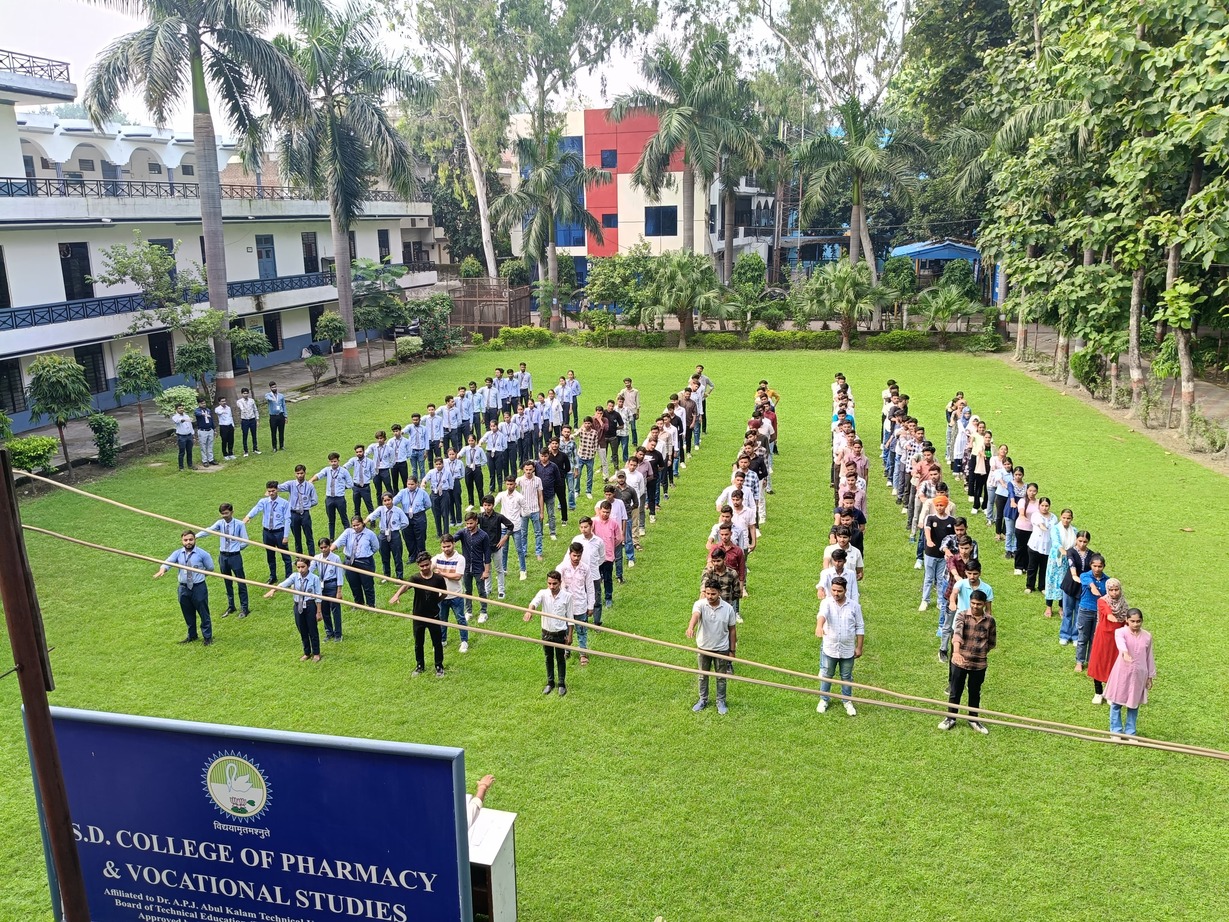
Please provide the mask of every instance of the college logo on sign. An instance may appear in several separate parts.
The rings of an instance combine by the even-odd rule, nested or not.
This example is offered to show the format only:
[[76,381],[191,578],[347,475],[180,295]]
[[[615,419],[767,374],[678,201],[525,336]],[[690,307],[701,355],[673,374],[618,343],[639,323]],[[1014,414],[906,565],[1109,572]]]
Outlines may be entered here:
[[267,808],[270,797],[269,784],[259,766],[245,756],[238,753],[227,752],[215,755],[206,764],[204,771],[204,785],[208,796],[214,805],[229,817],[242,820],[254,820]]

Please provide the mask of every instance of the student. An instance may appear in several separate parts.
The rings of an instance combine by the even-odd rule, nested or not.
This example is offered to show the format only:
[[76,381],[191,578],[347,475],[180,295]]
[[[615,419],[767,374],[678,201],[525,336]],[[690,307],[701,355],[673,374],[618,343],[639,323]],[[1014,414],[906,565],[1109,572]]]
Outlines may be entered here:
[[1108,681],[1118,655],[1114,635],[1127,621],[1129,607],[1123,595],[1121,582],[1115,578],[1108,578],[1106,582],[1106,595],[1098,600],[1098,620],[1093,637],[1089,662],[1086,669],[1086,675],[1093,680],[1094,688],[1093,705],[1101,705],[1104,700],[1104,683]]
[[971,557],[964,563],[962,554],[964,577],[956,580],[949,590],[948,599],[948,607],[953,614],[943,620],[940,626],[940,639],[939,660],[942,664],[948,662],[949,647],[954,633],[955,624],[962,615],[966,615],[970,610],[971,599],[974,592],[981,592],[984,598],[984,613],[992,616],[992,610],[994,595],[992,587],[981,579],[981,565],[977,558]]
[[451,489],[452,485],[451,479],[445,468],[443,457],[438,456],[433,458],[433,468],[422,478],[421,485],[430,494],[437,539],[441,539],[449,530],[452,499]]
[[1093,552],[1088,547],[1091,537],[1089,531],[1081,530],[1076,532],[1074,544],[1066,552],[1066,570],[1061,587],[1063,591],[1062,612],[1059,633],[1059,643],[1063,646],[1074,643],[1078,640],[1077,618],[1082,589],[1081,582],[1082,574],[1089,571]]
[[694,604],[686,636],[696,640],[699,675],[699,698],[692,710],[698,712],[706,708],[708,703],[710,670],[717,673],[716,688],[718,714],[727,714],[726,675],[733,672],[732,661],[724,656],[735,657],[737,634],[737,615],[733,608],[721,598],[717,582],[705,582],[702,595]]
[[830,680],[838,668],[843,683],[841,688],[844,709],[850,717],[856,716],[856,710],[850,698],[852,691],[851,684],[855,660],[863,655],[865,629],[862,611],[858,603],[846,598],[848,579],[844,575],[831,579],[827,596],[820,604],[815,632],[817,637],[822,638],[820,675],[822,680],[820,686],[821,697],[817,705],[817,713],[827,712],[829,701]]
[[318,542],[318,554],[311,560],[310,571],[321,581],[321,594],[326,597],[321,603],[321,612],[325,629],[324,641],[342,641],[341,590],[341,558],[330,550],[330,538],[321,538]]
[[[559,571],[553,570],[547,574],[547,588],[538,592],[530,603],[522,620],[529,623],[535,610],[540,612],[540,622],[546,668],[547,682],[542,694],[548,695],[558,687],[559,697],[567,695],[566,678],[566,647],[569,643],[570,625],[563,618],[570,618],[574,603],[570,593],[562,589],[562,577]],[[556,687],[556,671],[558,675],[558,684]]]
[[[325,481],[325,505],[330,535],[337,535],[336,522],[339,517],[343,528],[348,521],[346,491],[354,488],[354,481],[348,469],[341,466],[339,452],[329,452],[328,457],[328,465],[311,478],[310,482],[314,483],[321,480]],[[358,502],[354,510],[358,512]]]
[[497,420],[489,420],[488,425],[488,430],[481,439],[480,444],[485,452],[488,460],[488,478],[493,492],[497,489],[506,470],[506,460],[507,438],[504,432],[500,428]]
[[[471,509],[464,517],[464,526],[454,537],[454,542],[461,545],[462,554],[467,563],[463,579],[464,593],[468,596],[474,595],[476,583],[477,594],[481,600],[478,622],[483,624],[487,619],[487,584],[489,580],[491,562],[493,553],[489,535],[480,527],[477,514]],[[463,600],[467,618],[473,618],[473,599],[467,598]]]
[[945,496],[940,495],[935,497],[933,504],[935,513],[926,517],[924,524],[925,544],[923,551],[925,572],[921,601],[918,610],[923,612],[927,610],[932,587],[935,593],[936,601],[940,601],[946,558],[942,548],[943,542],[954,533],[954,519],[947,514],[948,501]]
[[410,469],[409,474],[419,481],[426,472],[426,456],[429,445],[428,430],[422,423],[420,414],[412,413],[410,425],[403,430],[403,435],[408,439],[409,459]]
[[174,425],[178,450],[178,466],[180,471],[185,470],[185,461],[187,470],[193,470],[192,453],[195,437],[195,417],[187,414],[183,405],[179,403],[176,407],[176,412],[171,416],[171,420]]
[[485,377],[485,387],[479,390],[484,407],[482,419],[483,426],[489,430],[490,424],[494,422],[498,424],[501,408],[501,399],[498,388],[494,386],[493,378]]
[[[248,540],[247,530],[243,522],[234,519],[232,503],[222,503],[219,507],[220,519],[206,530],[195,534],[196,540],[204,539],[210,532],[220,532],[219,542],[219,570],[224,577],[233,576],[240,580],[246,579],[242,556]],[[235,602],[236,584],[238,593],[240,609],[239,618],[245,618],[250,614],[248,588],[246,583],[225,578],[224,583],[226,590],[228,606],[222,617],[226,617],[236,611]]]
[[949,716],[939,723],[939,730],[951,730],[957,721],[955,716],[967,682],[969,701],[968,721],[971,729],[986,735],[989,729],[977,720],[982,688],[988,664],[988,653],[996,647],[996,622],[986,609],[987,595],[982,589],[975,589],[969,595],[969,609],[967,613],[958,612],[955,621],[949,670]]
[[859,603],[859,590],[857,574],[853,567],[849,565],[847,553],[844,549],[838,546],[833,549],[830,556],[831,565],[824,568],[816,585],[817,598],[821,601],[831,596],[831,587],[834,581],[839,578],[845,580],[846,587],[845,594],[848,600],[853,603]]
[[714,547],[709,555],[709,562],[702,573],[701,580],[701,595],[705,583],[711,580],[718,584],[720,596],[735,609],[738,624],[744,623],[739,613],[742,594],[742,584],[736,571],[727,565],[725,551],[719,547]]
[[[545,518],[551,541],[557,540],[556,527],[556,504],[564,474],[552,460],[549,448],[544,446],[538,453],[538,460],[532,464],[532,470],[541,487],[542,504],[539,510],[539,518]],[[566,524],[566,504],[564,504],[563,520]]]
[[[598,518],[592,522],[593,532],[603,541],[605,553],[604,560],[600,562],[599,568],[604,589],[603,609],[613,609],[613,576],[616,547],[621,546],[623,542],[623,525],[611,516],[613,504],[608,500],[601,502],[598,508]],[[596,619],[595,624],[602,625],[602,612],[600,608],[595,613]]]
[[489,461],[487,454],[482,448],[478,446],[477,438],[471,433],[468,437],[466,447],[462,449],[460,455],[464,468],[464,478],[468,501],[467,510],[474,510],[476,501],[479,505],[484,494],[484,479],[483,472]]
[[[273,549],[277,547],[287,548],[290,531],[290,503],[279,497],[280,485],[275,479],[266,482],[266,496],[258,501],[243,520],[244,525],[259,514],[262,518],[262,543],[266,545],[266,553],[269,572],[268,584],[272,585],[277,582],[277,552]],[[291,575],[291,557],[284,550],[281,554],[285,578]]]
[[392,488],[392,470],[394,465],[396,453],[392,445],[388,444],[386,432],[382,430],[377,430],[374,435],[374,440],[366,449],[366,454],[374,462],[375,472],[372,481],[377,499],[387,492],[396,493]]
[[376,469],[374,461],[366,455],[366,446],[357,443],[354,447],[354,456],[346,461],[343,467],[351,474],[352,484],[352,492],[355,514],[361,517],[365,503],[368,513],[374,510],[371,492],[371,485],[374,479]]
[[[1147,702],[1147,693],[1152,688],[1156,674],[1151,634],[1142,629],[1143,615],[1141,610],[1132,608],[1127,613],[1126,626],[1116,630],[1114,637],[1119,656],[1113,666],[1104,696],[1110,703],[1110,731],[1118,737],[1135,737],[1139,706]],[[1125,723],[1122,714],[1124,708],[1126,712]]]
[[637,422],[640,410],[640,393],[633,385],[631,377],[623,378],[624,388],[618,393],[623,400],[623,408],[626,422],[629,429],[632,444],[639,444],[637,429]]
[[269,390],[264,397],[266,402],[271,434],[271,441],[274,453],[284,449],[284,436],[287,417],[287,407],[285,395],[279,393],[276,383],[272,381],[269,384]]
[[543,534],[542,511],[545,504],[543,481],[535,474],[535,464],[531,461],[526,461],[522,466],[523,473],[517,482],[523,500],[524,534],[527,543],[529,526],[532,525],[534,532],[536,560],[543,561]]
[[354,602],[371,607],[375,607],[375,592],[373,575],[375,571],[374,557],[380,548],[379,540],[376,534],[366,529],[364,520],[361,515],[354,515],[351,521],[352,527],[345,530],[331,546],[330,550],[335,552],[340,549],[343,560],[347,567],[354,568],[346,570],[346,579]]
[[214,448],[216,429],[216,418],[204,399],[200,397],[195,414],[195,423],[202,465],[207,466],[216,465],[214,454]]
[[433,506],[430,494],[420,486],[415,476],[411,474],[407,481],[406,487],[394,496],[394,503],[400,507],[405,515],[408,523],[403,532],[403,538],[407,559],[416,561],[418,554],[427,549],[427,513]]
[[322,593],[322,585],[318,577],[310,571],[310,563],[308,559],[301,557],[295,560],[297,573],[285,579],[276,587],[265,593],[266,600],[272,598],[280,587],[292,591],[294,620],[302,641],[303,653],[299,661],[306,661],[310,658],[314,662],[321,661],[319,632],[317,622],[323,618],[320,599],[311,597],[312,593],[317,596]]
[[[417,555],[416,562],[419,572],[410,577],[409,584],[413,586],[414,596],[412,605],[415,666],[410,677],[420,676],[425,672],[424,651],[425,636],[429,631],[433,649],[435,677],[444,677],[442,627],[439,621],[440,606],[447,584],[442,576],[433,572],[431,555],[424,551]],[[390,604],[396,604],[406,587],[402,585],[390,599]]]
[[[482,498],[481,511],[478,515],[478,525],[487,534],[491,552],[491,564],[495,568],[498,598],[502,600],[505,596],[505,581],[507,561],[507,544],[516,529],[509,519],[495,511],[495,495],[488,495]],[[489,567],[484,587],[486,598],[490,597],[492,587]],[[479,615],[478,623],[485,623],[486,617],[485,612]]]
[[[574,508],[574,498],[571,487],[572,473],[572,462],[562,445],[559,438],[552,438],[548,446],[548,459],[558,470],[555,487],[555,502],[559,509],[562,523],[566,526],[568,522],[569,508]],[[575,451],[574,444],[571,451],[574,457]],[[552,533],[554,532],[552,519]]]
[[602,538],[595,533],[592,518],[586,515],[578,520],[579,534],[573,538],[571,543],[580,543],[584,549],[582,561],[588,570],[593,582],[594,599],[593,608],[595,623],[600,624],[603,594],[602,579],[600,568],[605,559],[606,545]]
[[451,534],[445,534],[440,542],[441,552],[433,558],[433,569],[446,579],[447,593],[440,603],[438,611],[442,627],[442,643],[446,645],[448,629],[447,625],[449,612],[451,612],[460,628],[460,643],[459,652],[463,654],[468,651],[468,634],[464,600],[460,597],[463,577],[466,571],[466,558],[461,554],[455,553],[455,543]]
[[[508,476],[505,480],[506,490],[494,497],[494,506],[512,526],[513,539],[519,562],[520,581],[527,580],[527,545],[524,522],[525,512],[525,502],[521,493],[516,490],[517,482],[515,478]],[[503,561],[506,568],[507,549],[505,544],[503,555]]]
[[391,484],[388,489],[395,494],[402,489],[407,480],[409,472],[410,440],[404,436],[401,424],[392,424],[392,436],[388,443],[393,452],[393,461],[391,469]]
[[592,488],[594,472],[594,460],[599,450],[599,442],[601,434],[592,417],[586,415],[578,437],[577,450],[576,486],[579,493],[580,478],[587,470],[587,477],[585,489],[587,498],[592,499]]
[[203,639],[203,646],[212,645],[212,626],[208,602],[208,590],[204,573],[192,572],[181,567],[190,567],[211,572],[215,569],[212,559],[208,553],[196,547],[196,534],[191,530],[184,530],[181,535],[181,547],[170,554],[154,575],[154,579],[160,578],[172,567],[179,569],[178,580],[178,598],[181,612],[187,625],[187,636],[177,643],[184,644],[196,641],[198,637],[196,620],[199,615],[200,635]]
[[297,554],[304,553],[304,539],[306,540],[307,552],[309,556],[315,544],[311,516],[311,509],[318,505],[318,494],[313,484],[306,479],[306,466],[298,463],[294,469],[294,479],[278,485],[279,492],[287,493],[290,510],[290,527],[295,539],[295,549]]
[[1096,626],[1098,600],[1106,596],[1106,582],[1109,577],[1104,573],[1105,559],[1101,554],[1093,553],[1089,560],[1090,570],[1080,575],[1080,592],[1077,619],[1077,639],[1075,655],[1075,673],[1081,673],[1089,661],[1093,631]]
[[249,447],[248,440],[250,435],[252,452],[257,455],[262,454],[258,449],[258,425],[259,417],[258,404],[251,396],[248,388],[242,388],[240,397],[237,402],[237,407],[239,411],[243,448],[243,454],[245,458],[249,456]]
[[460,524],[462,520],[462,488],[465,477],[465,465],[459,458],[457,449],[450,446],[447,450],[447,457],[444,463],[444,469],[449,479],[449,526]]
[[232,410],[228,403],[227,398],[219,398],[219,402],[214,411],[224,460],[231,461],[235,460],[234,452],[235,432],[233,414]]
[[[580,652],[579,662],[582,667],[588,664],[588,629],[587,624],[593,614],[595,596],[594,591],[594,580],[589,568],[583,558],[585,547],[579,542],[572,542],[556,570],[560,573],[562,588],[568,592],[572,599],[570,615],[572,619],[581,623],[574,626],[576,639]],[[568,644],[572,643],[572,626],[569,625]]]
[[393,503],[393,494],[386,492],[381,496],[382,506],[367,516],[367,523],[376,522],[382,567],[385,581],[390,577],[390,555],[395,567],[395,573],[398,580],[403,580],[403,545],[402,532],[409,525],[404,512]]
[[421,420],[426,430],[428,442],[427,453],[427,464],[432,466],[437,458],[443,459],[444,422],[442,416],[437,414],[435,404],[431,403],[427,405],[427,416]]
[[[1048,562],[1053,531],[1058,524],[1058,518],[1050,512],[1050,501],[1048,497],[1042,497],[1037,506],[1030,516],[1032,528],[1028,543],[1028,560],[1025,593],[1030,594],[1036,589],[1045,590],[1046,571]],[[1093,608],[1095,612],[1095,602]]]

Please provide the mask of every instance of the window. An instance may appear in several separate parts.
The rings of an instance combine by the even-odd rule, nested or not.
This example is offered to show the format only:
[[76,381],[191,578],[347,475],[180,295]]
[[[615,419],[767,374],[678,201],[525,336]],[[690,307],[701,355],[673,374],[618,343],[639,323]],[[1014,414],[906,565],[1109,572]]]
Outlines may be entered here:
[[151,161],[148,165],[148,172],[152,175],[162,175],[162,165]]
[[79,158],[78,165],[79,170],[83,172],[93,172],[96,168],[94,159]]
[[91,270],[88,245],[83,242],[59,243],[59,252],[66,299],[71,300],[94,298],[93,284],[89,280]]
[[356,241],[356,235],[354,230],[350,230],[348,233],[349,249],[349,257],[352,262],[357,258]]
[[0,410],[11,416],[26,409],[25,395],[22,380],[20,365],[17,359],[0,360]]
[[618,158],[618,154],[617,150],[611,149],[603,149],[600,155],[600,164],[603,169],[613,169],[617,168]]
[[378,235],[379,261],[382,263],[391,256],[390,236],[388,229],[378,229],[377,233]]
[[88,345],[74,348],[74,360],[84,368],[86,381],[91,393],[98,394],[107,391],[107,380],[103,355],[103,348],[101,344]]
[[677,206],[646,206],[645,211],[645,237],[668,237],[677,236]]
[[182,164],[180,168],[181,175],[186,177],[195,176],[195,167],[191,164]]
[[0,247],[0,309],[8,309],[12,307],[12,303],[11,296],[8,284],[3,247]]
[[618,214],[603,214],[601,218],[601,224],[604,229],[616,229],[618,226]]
[[46,171],[54,171],[55,167],[53,163],[45,157],[40,158],[41,168]]
[[283,343],[281,333],[281,322],[279,314],[266,314],[263,319],[264,321],[264,331],[273,351],[279,350],[283,347]]
[[319,257],[316,232],[302,232],[301,239],[305,273],[318,273],[320,269],[320,261]]

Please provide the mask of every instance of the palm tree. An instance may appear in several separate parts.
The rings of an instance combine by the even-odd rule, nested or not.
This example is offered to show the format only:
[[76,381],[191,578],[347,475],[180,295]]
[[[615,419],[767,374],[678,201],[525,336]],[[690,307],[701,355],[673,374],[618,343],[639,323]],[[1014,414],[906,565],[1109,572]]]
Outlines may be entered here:
[[525,222],[523,234],[523,251],[540,259],[540,254],[545,253],[548,289],[542,289],[542,297],[551,296],[550,329],[557,332],[562,324],[557,294],[559,279],[556,231],[557,224],[579,224],[601,244],[603,240],[602,226],[583,205],[583,193],[588,186],[609,183],[612,177],[610,172],[585,165],[581,154],[565,148],[561,129],[551,129],[544,137],[535,139],[518,138],[515,147],[524,174],[518,185],[498,198],[492,205],[492,216],[502,230],[509,230],[517,222]]
[[856,266],[865,254],[872,284],[877,281],[877,267],[865,215],[864,195],[868,186],[887,189],[895,198],[908,195],[918,187],[918,176],[913,159],[921,155],[921,146],[909,129],[894,117],[868,107],[852,96],[836,109],[837,121],[832,130],[802,142],[795,155],[807,186],[801,203],[804,215],[814,212],[845,191],[850,190],[852,202],[849,230],[849,262]]
[[892,301],[894,293],[874,282],[866,264],[854,265],[847,261],[841,260],[823,266],[816,274],[814,281],[816,299],[824,303],[839,318],[842,334],[841,352],[851,349],[851,339],[858,320],[871,315],[885,304]]
[[704,316],[713,314],[721,303],[721,290],[710,259],[687,249],[664,254],[659,261],[649,295],[649,303],[658,315],[671,314],[678,318],[680,329],[679,348],[685,348],[687,331],[693,329],[692,318],[693,312]]
[[[249,136],[256,125],[251,105],[258,100],[277,118],[302,110],[306,98],[303,83],[292,63],[263,36],[280,10],[302,13],[314,8],[318,0],[97,0],[101,5],[149,20],[143,28],[123,36],[107,47],[91,67],[83,100],[91,121],[100,126],[116,115],[121,95],[139,88],[150,115],[163,126],[187,89],[190,93],[193,112],[193,132],[210,307],[219,312],[220,334],[227,332],[228,291],[216,136],[210,104],[211,92],[221,99],[230,126],[241,135]],[[233,362],[225,334],[215,338],[218,394],[234,401]]]
[[335,264],[338,311],[345,325],[341,371],[342,379],[358,379],[362,372],[355,328],[349,233],[379,179],[409,200],[415,192],[412,152],[381,105],[390,92],[404,99],[424,100],[431,92],[429,84],[402,62],[389,59],[379,47],[380,20],[373,6],[353,0],[341,9],[325,7],[300,18],[296,36],[278,36],[274,43],[297,65],[308,87],[310,108],[296,117],[273,122],[279,132],[280,167],[287,181],[304,186],[328,199]]
[[919,299],[919,305],[924,321],[928,327],[933,327],[938,337],[938,342],[941,349],[946,349],[948,344],[948,335],[952,325],[964,317],[971,316],[981,309],[980,303],[969,298],[965,292],[951,285],[937,285],[923,291]]

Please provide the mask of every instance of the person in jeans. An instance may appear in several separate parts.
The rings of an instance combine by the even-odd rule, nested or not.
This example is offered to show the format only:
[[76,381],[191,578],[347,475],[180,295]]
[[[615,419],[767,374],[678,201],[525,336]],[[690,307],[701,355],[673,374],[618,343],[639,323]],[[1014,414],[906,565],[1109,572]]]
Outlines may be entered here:
[[[507,544],[517,529],[508,518],[495,511],[495,496],[488,494],[482,500],[478,521],[479,527],[487,533],[491,551],[491,562],[495,572],[498,598],[502,600],[505,596],[505,584],[507,560]],[[485,583],[485,593],[489,599],[492,590],[490,568]],[[485,622],[485,615],[479,614],[479,623]]]
[[193,470],[192,457],[192,451],[195,439],[195,417],[187,414],[183,405],[177,405],[175,413],[171,416],[171,420],[174,425],[178,450],[178,466],[180,471],[185,470],[185,463],[188,470]]
[[433,558],[433,570],[445,578],[448,592],[438,606],[439,618],[442,624],[442,642],[446,645],[448,614],[452,613],[460,628],[461,643],[458,651],[463,654],[468,651],[468,633],[466,629],[468,622],[465,614],[464,601],[460,596],[463,577],[466,571],[466,560],[464,556],[454,552],[455,543],[451,534],[445,534],[440,542],[441,552]]
[[830,679],[839,668],[842,683],[843,707],[849,716],[856,716],[856,710],[851,700],[852,688],[849,684],[852,680],[855,659],[862,657],[865,631],[863,615],[860,606],[846,597],[847,579],[839,576],[832,579],[827,597],[821,602],[817,617],[816,636],[822,639],[820,667],[821,685],[821,698],[817,705],[817,713],[825,713],[829,705]]
[[579,434],[577,444],[576,488],[579,493],[581,475],[587,473],[585,489],[587,498],[592,499],[592,488],[594,472],[594,461],[599,449],[599,440],[601,435],[591,416],[586,416]]
[[937,602],[942,605],[941,596],[946,566],[946,559],[942,547],[943,541],[954,533],[954,519],[948,515],[948,499],[940,493],[933,501],[935,512],[924,519],[925,544],[923,550],[923,561],[925,572],[919,611],[927,611],[932,586]]
[[1147,701],[1147,692],[1152,688],[1156,674],[1151,633],[1142,629],[1143,615],[1139,609],[1131,608],[1127,613],[1126,626],[1118,628],[1113,635],[1118,654],[1106,686],[1105,696],[1110,703],[1110,731],[1117,736],[1135,737],[1138,708]]
[[522,464],[523,476],[517,481],[524,503],[524,522],[522,526],[526,542],[530,525],[534,528],[535,554],[538,561],[543,560],[543,531],[542,512],[545,505],[543,481],[536,475],[534,461],[528,460]]
[[951,730],[957,722],[955,715],[967,684],[968,688],[969,727],[985,735],[989,730],[977,720],[981,694],[988,663],[988,653],[996,647],[996,622],[987,611],[987,594],[979,588],[970,594],[968,613],[958,612],[955,621],[949,670],[950,684],[949,699],[949,716],[939,723],[939,730]]
[[592,523],[593,533],[602,540],[604,547],[604,558],[599,566],[604,592],[604,603],[596,612],[596,624],[601,625],[601,609],[613,609],[613,586],[614,564],[617,547],[621,547],[623,542],[623,525],[612,516],[612,503],[608,500],[603,500],[598,507],[598,516]]
[[[481,600],[478,622],[483,623],[487,618],[487,583],[489,579],[492,556],[492,547],[488,534],[480,527],[478,514],[471,510],[464,515],[464,526],[454,537],[455,542],[461,545],[462,553],[467,563],[463,578],[464,593],[468,596],[473,596],[476,582],[477,594]],[[467,618],[473,618],[473,599],[463,599]]]
[[[953,638],[956,621],[963,615],[967,615],[970,610],[972,594],[979,591],[985,595],[984,611],[991,616],[994,597],[993,588],[981,579],[981,564],[977,557],[970,557],[964,564],[964,576],[955,581],[949,591],[948,599],[949,615],[944,620],[939,630],[940,639],[939,662],[948,662],[949,647]],[[963,560],[964,553],[960,555]]]
[[725,675],[732,673],[732,661],[725,656],[734,657],[736,649],[737,616],[732,606],[720,598],[719,584],[711,580],[705,583],[702,596],[694,605],[686,636],[696,639],[699,676],[699,699],[692,709],[696,713],[707,707],[709,692],[709,670],[717,673],[716,685],[717,709],[722,716],[728,712]]
[[[527,580],[527,543],[525,529],[525,501],[521,493],[516,490],[517,481],[511,476],[506,476],[505,481],[506,489],[494,498],[494,507],[512,526],[512,536],[519,563],[520,580]],[[506,570],[507,548],[505,544],[503,552],[503,565]]]
[[[562,578],[559,571],[553,570],[547,574],[547,588],[538,592],[530,603],[523,619],[527,623],[535,610],[539,612],[547,679],[542,695],[549,695],[557,686],[560,697],[567,695],[566,680],[566,646],[569,642],[570,627],[568,622],[562,619],[572,617],[573,603],[571,594],[562,589]],[[556,670],[558,674],[558,683],[556,687]]]
[[1082,673],[1089,660],[1093,634],[1097,619],[1097,606],[1100,599],[1106,596],[1108,577],[1105,573],[1105,559],[1101,554],[1093,553],[1089,560],[1090,570],[1080,575],[1080,593],[1076,625],[1078,638],[1076,644],[1074,672]]

